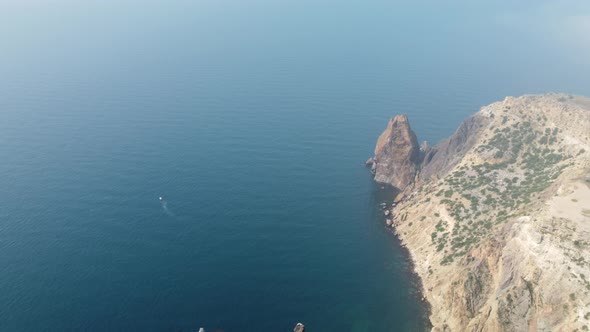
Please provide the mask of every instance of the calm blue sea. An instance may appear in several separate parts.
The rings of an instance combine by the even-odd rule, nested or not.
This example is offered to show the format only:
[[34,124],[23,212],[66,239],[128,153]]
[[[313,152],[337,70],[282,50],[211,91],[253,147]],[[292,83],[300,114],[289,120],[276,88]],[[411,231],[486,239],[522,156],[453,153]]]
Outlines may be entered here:
[[[195,331],[202,326],[208,331],[290,331],[299,320],[312,332],[350,331],[355,332],[422,331],[425,314],[406,257],[395,237],[383,227],[383,217],[378,205],[392,195],[375,184],[362,164],[371,155],[376,139],[392,115],[406,112],[421,140],[435,142],[451,134],[461,120],[484,105],[511,95],[556,91],[590,95],[590,71],[587,45],[560,36],[575,36],[577,26],[557,24],[584,9],[571,4],[555,10],[543,1],[525,1],[516,5],[506,1],[475,5],[470,2],[343,0],[252,1],[8,0],[0,2],[0,331]],[[536,22],[555,22],[555,32],[547,23],[534,28]]]

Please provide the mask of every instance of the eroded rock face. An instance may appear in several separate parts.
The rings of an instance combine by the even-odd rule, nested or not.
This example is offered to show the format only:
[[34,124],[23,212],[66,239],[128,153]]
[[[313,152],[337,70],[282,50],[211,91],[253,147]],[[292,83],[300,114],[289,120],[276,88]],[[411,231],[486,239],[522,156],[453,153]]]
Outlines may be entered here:
[[427,181],[445,175],[459,163],[470,149],[479,141],[480,135],[484,128],[489,123],[489,119],[480,114],[476,114],[463,121],[462,123],[452,136],[444,140],[433,147],[426,147],[424,150],[424,156],[421,168],[421,172],[420,176],[421,180]]
[[407,115],[398,115],[389,121],[387,128],[380,136],[376,145],[374,157],[368,159],[365,164],[370,167],[376,181],[389,184],[403,191],[417,182],[422,183],[444,176],[460,162],[466,154],[479,140],[481,134],[489,122],[488,118],[479,114],[475,114],[464,121],[451,137],[431,147],[425,142],[419,145],[416,135],[412,130]]
[[372,159],[372,169],[377,182],[390,184],[402,191],[412,184],[416,175],[420,161],[420,147],[416,135],[411,129],[407,115],[398,115],[389,121],[387,128],[381,135],[378,140],[375,149],[375,155]]

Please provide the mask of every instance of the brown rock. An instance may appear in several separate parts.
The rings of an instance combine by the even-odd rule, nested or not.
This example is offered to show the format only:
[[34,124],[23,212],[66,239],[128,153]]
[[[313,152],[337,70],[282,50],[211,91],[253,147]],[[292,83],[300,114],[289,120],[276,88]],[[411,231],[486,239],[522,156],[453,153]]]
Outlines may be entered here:
[[411,130],[408,119],[406,115],[398,115],[389,121],[387,128],[380,136],[376,145],[372,166],[374,170],[375,178],[376,182],[386,183],[390,184],[399,189],[403,190],[412,183],[417,172],[417,166],[420,161],[420,148],[415,133]]

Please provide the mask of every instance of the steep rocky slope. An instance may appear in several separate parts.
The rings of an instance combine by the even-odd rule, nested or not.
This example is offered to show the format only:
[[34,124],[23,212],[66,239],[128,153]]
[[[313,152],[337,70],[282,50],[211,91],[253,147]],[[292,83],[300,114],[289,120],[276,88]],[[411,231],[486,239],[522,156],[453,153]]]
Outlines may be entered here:
[[549,94],[506,99],[485,107],[464,122],[450,138],[431,148],[420,149],[405,117],[395,117],[380,138],[371,164],[377,181],[391,184],[403,190],[404,198],[392,211],[394,218],[393,228],[409,249],[424,286],[424,295],[432,306],[431,321],[434,331],[587,331],[590,327],[590,99],[560,94]]

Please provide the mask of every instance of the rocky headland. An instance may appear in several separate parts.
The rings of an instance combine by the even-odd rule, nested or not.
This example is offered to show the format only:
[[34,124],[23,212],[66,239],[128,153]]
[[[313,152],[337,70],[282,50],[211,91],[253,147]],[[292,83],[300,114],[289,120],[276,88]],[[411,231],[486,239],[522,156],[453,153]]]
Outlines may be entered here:
[[564,94],[513,96],[482,108],[462,123],[451,137],[432,147],[419,143],[406,115],[398,115],[391,120],[377,142],[374,156],[368,160],[376,181],[393,185],[402,191],[395,199],[396,206],[390,211],[387,222],[407,247],[414,262],[416,273],[421,277],[424,295],[431,307],[430,320],[434,331],[586,331],[590,329],[590,99]]

